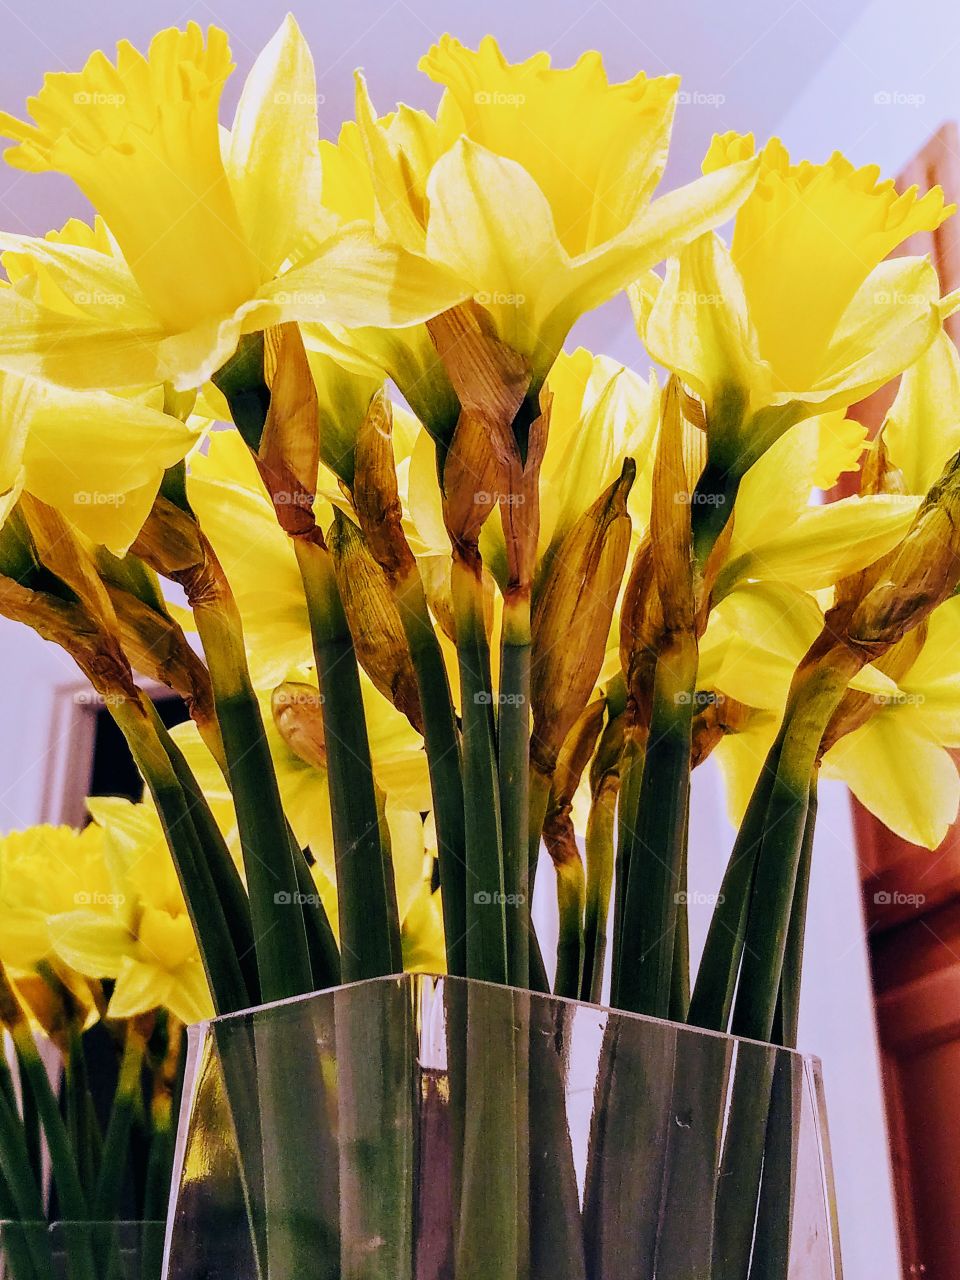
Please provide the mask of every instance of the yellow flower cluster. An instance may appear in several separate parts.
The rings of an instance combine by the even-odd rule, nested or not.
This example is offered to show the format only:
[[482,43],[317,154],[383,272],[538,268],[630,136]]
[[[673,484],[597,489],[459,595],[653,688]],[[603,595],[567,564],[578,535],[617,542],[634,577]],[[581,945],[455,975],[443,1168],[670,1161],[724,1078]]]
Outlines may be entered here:
[[[950,487],[948,464],[960,445],[960,361],[942,326],[951,309],[929,260],[889,254],[952,213],[940,191],[900,193],[872,167],[792,161],[781,141],[729,134],[713,139],[698,180],[660,195],[677,97],[676,76],[610,82],[597,53],[559,70],[544,52],[511,64],[490,36],[475,51],[444,35],[419,65],[444,90],[435,114],[402,105],[380,116],[359,76],[355,112],[335,141],[318,139],[314,63],[294,19],[288,17],[250,70],[231,124],[220,122],[220,94],[233,69],[226,33],[191,25],[46,78],[23,120],[0,115],[10,165],[68,175],[97,213],[39,238],[0,231],[0,609],[67,647],[113,708],[152,793],[142,805],[95,799],[83,834],[40,828],[0,846],[0,960],[19,983],[50,969],[93,1011],[108,980],[110,1018],[167,1007],[179,1020],[402,966],[532,982],[528,902],[542,833],[557,866],[562,920],[557,990],[597,999],[605,944],[612,861],[612,802],[671,865],[686,831],[640,815],[659,783],[663,740],[684,756],[676,798],[683,813],[690,769],[716,749],[738,822],[825,629],[843,635]],[[876,641],[837,694],[847,699],[817,740],[815,767],[845,779],[863,802],[905,838],[934,847],[958,813],[960,658],[950,547],[921,608],[904,567],[902,635]],[[667,371],[666,383],[564,342],[578,317],[626,290],[647,357]],[[136,686],[139,674],[166,682],[187,700],[193,722],[167,735]],[[900,390],[878,442],[869,442],[846,410],[901,374]],[[859,472],[859,497],[820,502],[841,474]],[[656,991],[631,990],[623,1003],[661,1013]],[[184,590],[189,608],[164,597],[161,579]],[[577,838],[599,863],[583,870]]]

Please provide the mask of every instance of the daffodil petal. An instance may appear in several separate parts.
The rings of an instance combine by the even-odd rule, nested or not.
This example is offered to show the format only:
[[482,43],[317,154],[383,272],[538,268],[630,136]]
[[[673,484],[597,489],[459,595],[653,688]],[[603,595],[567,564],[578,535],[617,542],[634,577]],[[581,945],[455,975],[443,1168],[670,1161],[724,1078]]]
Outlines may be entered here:
[[283,262],[302,233],[315,221],[320,204],[320,183],[316,80],[312,55],[293,16],[288,14],[280,27],[256,59],[242,91],[225,156],[225,166],[242,228],[265,279],[270,277]]
[[772,386],[770,368],[760,356],[757,334],[751,322],[742,281],[726,245],[719,236],[711,232],[692,241],[668,262],[665,278],[640,333],[651,356],[682,377],[709,403],[735,386],[746,400],[761,405],[768,402]]
[[29,430],[24,449],[25,486],[31,493],[58,510],[84,534],[119,555],[124,554],[149,513],[165,470],[182,459],[198,440],[198,430],[139,401],[98,391],[81,392],[38,383],[30,409]]
[[131,1018],[159,1007],[170,1007],[175,983],[173,975],[165,970],[126,957],[120,967],[108,1010],[110,1016],[119,1019]]
[[917,360],[940,332],[940,320],[936,305],[939,298],[939,281],[929,261],[921,258],[900,258],[881,263],[867,278],[844,313],[823,360],[824,371],[811,391],[802,393],[786,392],[777,399],[783,404],[795,398],[819,406],[819,411],[846,406],[870,394]]
[[558,334],[560,343],[576,316],[607,300],[649,268],[676,253],[689,242],[727,221],[749,194],[756,180],[757,163],[751,159],[732,164],[663,195],[644,209],[627,229],[606,243],[572,261],[570,273],[555,280],[549,332]]
[[84,975],[97,978],[116,977],[133,944],[131,934],[121,921],[113,917],[86,910],[80,910],[51,917],[49,924],[51,939],[57,953],[65,962]]
[[569,259],[559,243],[549,202],[525,169],[516,162],[496,155],[467,138],[461,138],[433,167],[426,187],[431,211],[427,229],[427,254],[470,283],[476,298],[494,317],[498,335],[517,351],[533,357],[540,374],[547,372],[536,353],[539,340],[539,316],[542,300],[554,281],[567,270]]
[[905,535],[913,519],[920,499],[902,495],[867,495],[806,509],[782,534],[773,536],[726,563],[718,576],[716,595],[721,598],[737,582],[752,578],[771,578],[811,591],[832,585],[841,577],[864,568],[892,550]]
[[942,328],[932,343],[914,364],[904,372],[896,398],[887,416],[883,436],[891,461],[903,473],[908,492],[925,494],[939,476],[945,464],[960,447],[960,353]]
[[931,741],[914,721],[913,708],[905,706],[878,713],[864,725],[839,740],[823,759],[824,773],[843,779],[861,802],[891,830],[912,843],[931,849],[939,847],[957,816],[960,799],[960,779],[955,762],[944,748]]

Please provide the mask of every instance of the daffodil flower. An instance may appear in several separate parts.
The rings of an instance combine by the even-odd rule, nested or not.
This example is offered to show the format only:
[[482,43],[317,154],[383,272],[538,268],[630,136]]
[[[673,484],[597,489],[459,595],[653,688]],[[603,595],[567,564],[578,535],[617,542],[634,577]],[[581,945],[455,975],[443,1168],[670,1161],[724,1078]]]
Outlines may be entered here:
[[240,335],[293,319],[390,326],[415,323],[460,300],[465,290],[448,273],[377,239],[369,225],[336,226],[320,209],[316,87],[312,58],[294,20],[289,16],[254,64],[240,97],[232,128],[222,139],[218,117],[221,92],[232,67],[226,33],[212,26],[205,39],[198,25],[160,31],[145,57],[126,42],[119,43],[115,63],[96,51],[80,73],[51,73],[29,105],[33,124],[2,114],[0,130],[18,143],[5,154],[11,164],[31,172],[56,171],[70,176],[102,217],[110,233],[110,246],[74,246],[15,234],[0,234],[0,247],[28,257],[43,268],[44,286],[70,300],[71,313],[45,305],[44,291],[0,289],[0,365],[78,386],[127,386],[169,382],[180,389],[197,388],[234,353]]
[[[756,160],[742,158],[652,202],[665,163],[678,86],[677,77],[648,78],[643,72],[624,84],[609,84],[599,53],[585,53],[571,69],[553,69],[545,52],[516,65],[507,62],[492,36],[485,37],[475,52],[446,35],[421,59],[420,68],[446,88],[436,117],[402,106],[393,114],[378,119],[362,79],[358,79],[357,118],[370,166],[377,223],[407,250],[453,272],[492,316],[499,336],[530,361],[533,392],[539,389],[576,317],[612,297],[639,274],[708,229],[725,222],[749,193],[756,176]],[[353,173],[361,168],[353,136],[349,136]]]
[[[641,336],[651,354],[676,373],[706,402],[712,452],[727,470],[742,474],[783,430],[805,417],[843,408],[862,398],[913,363],[933,340],[939,328],[937,276],[926,258],[884,258],[915,232],[935,229],[953,210],[937,186],[919,199],[915,187],[900,196],[873,166],[858,169],[837,153],[824,164],[792,163],[779,140],[773,139],[761,150],[759,180],[737,214],[731,248],[712,232],[690,243],[669,264],[662,285],[648,274],[631,291]],[[754,152],[753,136],[716,136],[704,163],[705,173],[720,170]]]
[[49,927],[57,955],[77,971],[93,978],[114,978],[114,987],[107,1013],[113,1018],[129,1018],[163,1006],[186,1024],[211,1016],[213,1008],[194,932],[157,814],[150,806],[112,798],[88,799],[88,808],[105,837],[105,855],[110,877],[109,912],[82,905],[50,916]]
[[103,833],[96,826],[80,831],[68,826],[41,825],[7,834],[0,842],[0,910],[4,922],[0,935],[0,963],[13,974],[32,974],[42,962],[56,958],[49,920],[60,913],[86,907],[100,915],[110,912],[114,899],[103,846]]
[[24,490],[59,510],[77,531],[118,555],[124,554],[139,532],[153,504],[165,470],[182,459],[199,440],[205,425],[195,420],[186,423],[163,411],[163,388],[146,393],[123,396],[100,390],[78,391],[29,376],[0,371],[0,411],[5,425],[0,440],[0,525],[4,522]]

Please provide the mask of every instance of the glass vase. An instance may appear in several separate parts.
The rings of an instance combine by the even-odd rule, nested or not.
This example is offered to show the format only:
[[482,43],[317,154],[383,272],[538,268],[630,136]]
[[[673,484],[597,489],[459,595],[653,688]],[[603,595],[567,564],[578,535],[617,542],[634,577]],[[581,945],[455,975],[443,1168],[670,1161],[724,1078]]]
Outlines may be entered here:
[[212,1020],[191,1029],[165,1255],[165,1280],[527,1280],[838,1280],[840,1273],[819,1066],[816,1060],[773,1047],[589,1005],[470,980],[406,975],[364,982]]

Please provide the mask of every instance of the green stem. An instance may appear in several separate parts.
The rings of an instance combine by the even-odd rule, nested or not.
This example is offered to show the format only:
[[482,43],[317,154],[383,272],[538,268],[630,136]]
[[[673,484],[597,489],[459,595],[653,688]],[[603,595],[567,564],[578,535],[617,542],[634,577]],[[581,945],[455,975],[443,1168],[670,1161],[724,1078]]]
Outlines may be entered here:
[[451,577],[462,701],[467,893],[466,908],[466,942],[467,976],[494,982],[507,982],[508,974],[503,853],[490,656],[483,616],[482,586],[477,569],[454,556]]
[[498,776],[503,848],[503,870],[507,943],[507,975],[510,985],[525,988],[529,985],[529,855],[530,778],[529,765],[530,743],[530,678],[531,642],[529,597],[524,597],[504,605],[498,721]]
[[185,795],[170,760],[153,728],[152,714],[139,703],[113,701],[108,705],[152,794],[178,875],[200,950],[214,1005],[219,1014],[249,1007],[250,998],[220,900],[216,894],[207,858],[193,824]]
[[637,812],[644,765],[645,751],[636,738],[627,738],[621,769],[621,781],[617,819],[617,830],[613,900],[613,947],[611,971],[611,1003],[615,1004],[620,979],[621,957],[621,942],[623,935],[623,917],[629,873],[631,846],[627,816]]
[[402,971],[400,936],[391,883],[392,871],[383,848],[357,660],[328,549],[316,543],[297,538],[294,543],[305,591],[321,693],[337,877],[342,976],[345,983]]
[[580,999],[594,1003],[600,1003],[608,939],[607,930],[610,901],[613,881],[615,816],[619,783],[615,774],[603,779],[592,802],[585,837],[586,863],[586,893],[584,917],[584,960]]
[[528,871],[528,887],[527,892],[529,900],[532,904],[540,853],[543,828],[550,799],[551,779],[534,766],[529,773],[529,834],[527,859]]
[[0,1211],[9,1223],[1,1242],[5,1245],[10,1261],[18,1266],[17,1280],[28,1280],[27,1259],[31,1261],[37,1280],[52,1280],[53,1270],[43,1202],[39,1187],[32,1173],[20,1118],[17,1112],[5,1060],[0,1053]]
[[223,597],[214,605],[194,606],[194,613],[209,668],[243,854],[256,949],[261,999],[268,1002],[311,991],[312,977],[302,910],[296,899],[297,881],[276,776],[257,699],[249,678],[239,614],[231,597]]
[[557,949],[557,966],[554,987],[554,995],[574,999],[578,997],[584,969],[584,917],[585,883],[583,865],[579,858],[569,858],[555,866],[557,881],[557,897],[559,912],[559,927]]
[[441,898],[448,974],[464,977],[466,971],[466,842],[461,750],[449,681],[442,651],[431,620],[419,572],[415,567],[408,577],[395,587],[394,596],[408,642],[417,679],[423,718],[424,735],[437,835]]
[[754,789],[735,841],[711,920],[688,1012],[689,1024],[723,1032],[728,1029],[737,977],[741,962],[758,855],[765,828],[768,807],[779,756],[778,750],[768,756]]
[[120,1069],[104,1143],[100,1171],[93,1198],[93,1210],[94,1220],[101,1223],[112,1222],[116,1217],[127,1163],[131,1129],[134,1116],[141,1103],[141,1074],[146,1047],[146,1040],[135,1020],[128,1020]]
[[683,1023],[687,1020],[691,996],[690,981],[689,919],[688,904],[688,826],[683,836],[683,851],[680,872],[674,951],[671,973],[671,984],[669,1017],[674,1021]]
[[183,754],[161,720],[154,706],[150,703],[154,727],[184,794],[189,814],[202,848],[214,891],[221,904],[234,949],[252,1004],[260,1003],[259,979],[250,904],[242,879],[199,785]]
[[778,739],[779,757],[757,863],[755,886],[747,924],[743,958],[732,1022],[732,1033],[757,1040],[771,1040],[796,886],[802,857],[811,783],[823,733],[848,684],[849,673],[818,664],[810,672],[799,671]]
[[636,812],[626,815],[629,866],[622,926],[620,971],[615,1003],[626,1010],[664,1018],[669,1015],[680,876],[683,863],[689,799],[691,730],[697,663],[697,642],[693,633],[679,633],[668,639],[657,660],[650,730]]
[[799,1018],[802,968],[806,920],[817,810],[817,777],[814,773],[811,782],[802,844],[783,966],[775,1026],[775,1041],[787,1048],[796,1049]]
[[87,1201],[84,1194],[66,1126],[44,1065],[26,1020],[24,1017],[10,1028],[22,1077],[32,1093],[36,1104],[50,1157],[52,1173],[63,1219],[79,1222],[87,1221],[88,1214]]
[[336,939],[319,896],[305,856],[291,831],[290,836],[292,851],[303,908],[314,990],[323,990],[339,985],[341,978],[341,964]]

